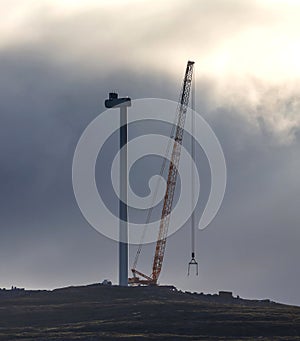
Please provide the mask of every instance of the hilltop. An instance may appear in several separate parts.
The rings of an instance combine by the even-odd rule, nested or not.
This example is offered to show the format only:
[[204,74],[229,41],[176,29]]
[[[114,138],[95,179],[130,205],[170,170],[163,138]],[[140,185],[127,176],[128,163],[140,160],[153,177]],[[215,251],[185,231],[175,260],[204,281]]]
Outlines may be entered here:
[[171,286],[153,287],[121,287],[96,284],[85,286],[56,289],[51,291],[43,290],[34,291],[22,290],[0,290],[0,340],[7,340],[101,340],[112,340],[118,338],[125,340],[152,340],[156,339],[177,340],[251,340],[259,338],[261,340],[300,340],[300,307],[284,305],[268,301],[246,300],[232,297],[227,292],[220,295],[208,295],[182,292]]

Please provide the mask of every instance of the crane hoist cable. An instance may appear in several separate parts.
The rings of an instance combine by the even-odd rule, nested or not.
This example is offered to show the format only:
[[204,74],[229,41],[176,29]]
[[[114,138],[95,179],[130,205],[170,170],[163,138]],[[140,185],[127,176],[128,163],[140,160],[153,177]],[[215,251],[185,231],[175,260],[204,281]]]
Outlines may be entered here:
[[155,251],[151,276],[146,275],[134,268],[132,268],[133,277],[128,279],[130,284],[137,284],[156,285],[161,271],[165,251],[167,235],[175,190],[179,164],[184,131],[184,127],[192,83],[193,70],[194,62],[188,61],[185,73],[182,90],[180,98],[176,129],[168,174],[166,192],[164,198],[164,202],[161,217],[158,236]]
[[[194,168],[192,164],[191,166],[191,206],[192,210],[191,219],[191,259],[189,263],[188,264],[188,277],[190,274],[190,270],[192,266],[196,268],[196,275],[198,275],[198,264],[195,257],[195,211],[194,207],[195,201],[195,177]],[[193,79],[192,89],[191,102],[192,102],[191,109],[191,162],[196,162],[195,153],[195,140],[194,136],[195,122],[195,111],[194,113],[195,105],[195,80]]]

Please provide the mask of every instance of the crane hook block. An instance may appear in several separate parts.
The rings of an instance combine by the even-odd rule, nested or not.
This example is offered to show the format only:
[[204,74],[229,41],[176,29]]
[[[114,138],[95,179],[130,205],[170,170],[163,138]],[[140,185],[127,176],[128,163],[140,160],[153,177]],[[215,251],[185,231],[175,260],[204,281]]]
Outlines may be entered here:
[[188,277],[190,274],[190,270],[192,266],[196,268],[196,274],[198,277],[198,263],[195,258],[195,254],[196,253],[192,252],[192,256],[191,260],[188,264]]

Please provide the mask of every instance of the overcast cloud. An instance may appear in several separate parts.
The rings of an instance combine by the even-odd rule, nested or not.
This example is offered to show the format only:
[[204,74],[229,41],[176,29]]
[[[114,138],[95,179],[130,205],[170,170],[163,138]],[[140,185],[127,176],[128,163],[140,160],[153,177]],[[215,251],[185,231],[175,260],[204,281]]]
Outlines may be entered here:
[[[104,110],[103,101],[111,89],[134,98],[155,97],[177,100],[187,59],[195,60],[196,94],[196,110],[207,119],[221,142],[227,162],[228,182],[224,202],[218,215],[207,229],[197,234],[197,256],[200,268],[200,277],[185,277],[189,259],[190,232],[188,224],[169,239],[161,279],[162,284],[173,284],[184,290],[211,292],[230,290],[243,297],[266,298],[300,305],[299,293],[300,275],[298,270],[300,233],[299,224],[300,114],[299,78],[300,42],[299,2],[295,1],[166,1],[161,4],[145,1],[21,1],[0,2],[2,17],[0,28],[0,200],[1,204],[0,287],[15,285],[30,288],[46,288],[95,282],[107,278],[117,281],[117,244],[93,230],[81,215],[73,194],[71,172],[73,153],[80,135],[91,120]],[[149,272],[155,245],[146,245],[140,264],[141,271]],[[205,180],[209,181],[201,152],[198,147],[198,163]],[[117,150],[117,139],[113,139],[104,160]],[[197,210],[198,220],[207,194],[205,189]],[[99,183],[108,181],[98,173]],[[146,160],[138,170],[152,163]],[[112,197],[111,206],[118,204]],[[131,259],[135,250],[134,246],[131,251]]]

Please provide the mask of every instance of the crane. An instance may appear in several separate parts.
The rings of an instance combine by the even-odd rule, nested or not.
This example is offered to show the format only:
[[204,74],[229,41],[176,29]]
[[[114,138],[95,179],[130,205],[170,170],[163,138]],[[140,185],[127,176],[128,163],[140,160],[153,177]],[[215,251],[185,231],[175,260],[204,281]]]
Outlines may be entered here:
[[131,269],[133,277],[128,280],[129,284],[134,285],[142,284],[145,285],[157,285],[158,278],[160,274],[164,257],[166,245],[167,235],[175,190],[179,164],[185,123],[191,89],[194,64],[194,61],[188,61],[185,73],[182,90],[180,95],[180,99],[177,120],[176,130],[169,168],[168,172],[167,185],[165,194],[158,235],[152,269],[152,274],[149,276],[141,272],[136,269],[137,258],[139,255],[141,248],[138,249],[137,256],[132,269]]

